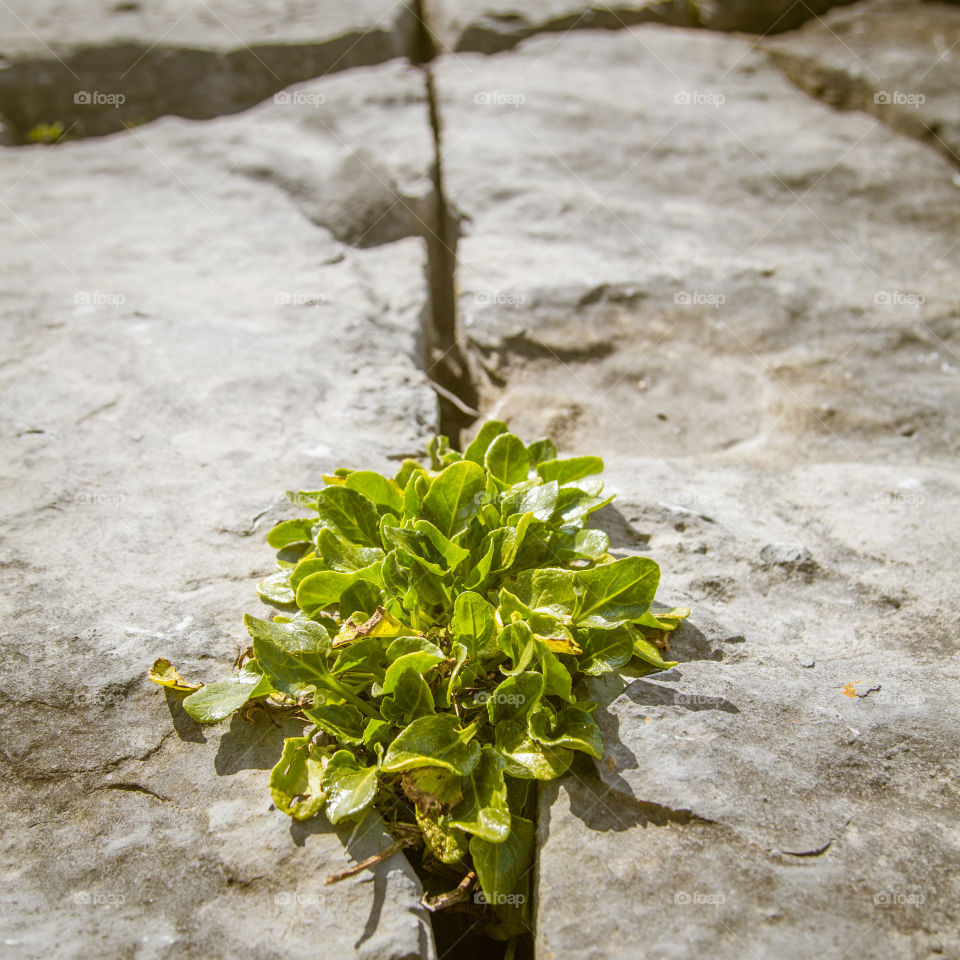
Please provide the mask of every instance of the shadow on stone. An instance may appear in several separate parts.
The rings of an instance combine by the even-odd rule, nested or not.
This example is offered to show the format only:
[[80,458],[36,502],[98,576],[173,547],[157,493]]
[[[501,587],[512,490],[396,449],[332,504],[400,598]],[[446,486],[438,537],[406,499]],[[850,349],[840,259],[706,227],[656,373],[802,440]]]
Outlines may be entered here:
[[638,533],[622,513],[616,506],[611,504],[593,514],[588,525],[589,527],[601,530],[607,534],[610,540],[610,546],[612,550],[634,550],[638,548],[647,548],[651,537],[647,534]]
[[623,692],[633,702],[643,706],[676,706],[689,711],[718,710],[729,713],[740,713],[739,709],[734,704],[722,697],[701,695],[681,690],[666,689],[657,683],[651,683],[642,679],[637,679],[627,685]]
[[229,729],[221,738],[215,760],[215,768],[218,775],[232,775],[246,769],[271,770],[282,753],[284,738],[302,735],[302,723],[288,721],[282,725],[269,718],[259,718],[252,722],[245,720],[234,714],[231,719]]
[[174,729],[180,740],[201,743],[206,743],[206,738],[203,733],[202,725],[187,714],[182,704],[186,694],[175,691],[165,686],[164,691],[166,703]]

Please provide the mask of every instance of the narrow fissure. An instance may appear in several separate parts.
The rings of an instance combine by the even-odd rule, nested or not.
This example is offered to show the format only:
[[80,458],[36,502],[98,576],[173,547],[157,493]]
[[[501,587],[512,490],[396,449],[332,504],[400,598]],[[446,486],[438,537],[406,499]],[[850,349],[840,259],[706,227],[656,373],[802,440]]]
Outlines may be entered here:
[[[456,276],[460,218],[447,199],[443,173],[442,121],[437,90],[431,64],[440,50],[432,32],[423,0],[412,0],[411,11],[415,20],[408,59],[422,72],[433,147],[430,220],[423,234],[426,245],[428,300],[423,322],[422,341],[422,366],[437,394],[439,431],[456,447],[460,445],[461,435],[478,417],[479,394],[459,333]],[[472,902],[433,912],[430,916],[438,959],[456,957],[465,960],[533,960],[533,932],[508,940],[493,938],[487,931],[483,914],[493,909]],[[423,863],[414,866],[426,887],[437,878]],[[528,877],[527,896],[532,898],[533,876]],[[527,815],[535,818],[535,799]],[[529,916],[533,918],[535,905],[529,900]]]
[[447,200],[443,175],[442,126],[439,103],[431,63],[437,54],[438,47],[427,22],[427,13],[422,0],[414,0],[412,9],[416,22],[409,59],[422,71],[433,146],[433,161],[431,167],[432,203],[431,220],[424,234],[427,256],[428,303],[423,332],[422,345],[424,370],[437,391],[439,429],[457,447],[462,432],[477,419],[478,392],[458,332],[456,273],[460,219]]

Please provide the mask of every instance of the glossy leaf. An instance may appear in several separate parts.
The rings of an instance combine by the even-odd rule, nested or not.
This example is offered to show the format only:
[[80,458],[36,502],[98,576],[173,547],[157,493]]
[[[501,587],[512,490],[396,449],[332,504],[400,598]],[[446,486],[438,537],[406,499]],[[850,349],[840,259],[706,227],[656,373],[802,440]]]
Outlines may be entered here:
[[470,851],[480,884],[488,902],[495,904],[506,901],[524,882],[533,865],[535,832],[533,822],[515,815],[511,819],[511,828],[508,836],[503,842],[492,842],[476,835],[470,839]]
[[525,446],[519,438],[510,433],[504,433],[494,439],[487,450],[484,459],[484,465],[492,476],[506,487],[526,480],[530,465],[529,456]]
[[459,461],[448,466],[433,480],[421,506],[423,518],[429,521],[446,537],[451,538],[461,531],[480,507],[479,495],[483,494],[486,481],[484,471],[479,465],[470,461]]
[[470,774],[462,779],[461,786],[464,799],[449,813],[449,825],[493,843],[499,843],[506,840],[511,828],[511,820],[504,774],[505,761],[489,746],[483,746],[478,764]]
[[336,824],[345,819],[353,819],[371,805],[377,793],[378,773],[376,765],[370,766],[361,766],[352,753],[346,750],[340,750],[335,753],[326,764],[323,774],[322,787],[326,795],[325,813],[332,824]]
[[271,772],[269,783],[271,798],[278,809],[298,820],[306,820],[317,814],[323,806],[325,798],[322,782],[323,766],[327,759],[324,751],[311,746],[311,736],[286,739],[280,759]]
[[461,775],[468,775],[476,765],[480,754],[480,745],[472,740],[475,728],[459,729],[459,722],[456,716],[445,714],[426,717],[414,721],[401,732],[391,745],[384,758],[382,768],[384,772],[395,772],[427,766],[441,766]]

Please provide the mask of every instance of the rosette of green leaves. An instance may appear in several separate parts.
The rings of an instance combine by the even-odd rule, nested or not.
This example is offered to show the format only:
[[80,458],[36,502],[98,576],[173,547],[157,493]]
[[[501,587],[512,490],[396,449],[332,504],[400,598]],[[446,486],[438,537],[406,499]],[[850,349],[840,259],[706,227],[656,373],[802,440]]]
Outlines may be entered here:
[[591,515],[611,501],[597,476],[604,466],[597,456],[560,459],[550,439],[526,445],[499,421],[487,421],[462,454],[440,436],[429,443],[427,461],[405,460],[392,478],[367,470],[338,469],[320,489],[287,494],[306,515],[277,524],[266,538],[277,551],[277,572],[258,586],[262,599],[280,609],[271,619],[245,617],[253,655],[230,679],[195,689],[183,702],[187,712],[202,722],[218,722],[252,701],[265,700],[294,709],[310,726],[301,737],[288,739],[269,782],[275,805],[300,820],[324,811],[332,823],[360,818],[373,806],[405,798],[433,855],[447,863],[473,864],[487,902],[514,906],[533,860],[533,832],[526,784],[558,777],[568,769],[577,751],[600,759],[603,741],[590,704],[577,693],[578,679],[617,670],[632,660],[648,670],[668,668],[658,644],[689,611],[650,612],[660,573],[653,559],[635,556],[613,559],[605,532],[586,526]]

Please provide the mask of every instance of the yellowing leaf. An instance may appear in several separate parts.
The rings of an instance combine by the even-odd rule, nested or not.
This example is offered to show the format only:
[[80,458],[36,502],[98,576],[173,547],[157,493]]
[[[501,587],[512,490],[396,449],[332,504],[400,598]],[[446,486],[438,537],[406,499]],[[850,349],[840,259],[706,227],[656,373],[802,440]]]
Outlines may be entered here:
[[201,684],[192,684],[185,680],[174,666],[167,659],[160,658],[155,661],[148,674],[149,679],[159,685],[183,692],[190,692],[200,689]]

